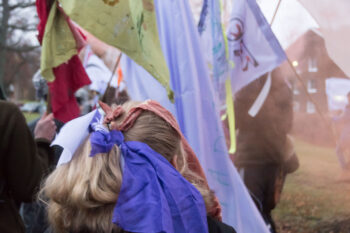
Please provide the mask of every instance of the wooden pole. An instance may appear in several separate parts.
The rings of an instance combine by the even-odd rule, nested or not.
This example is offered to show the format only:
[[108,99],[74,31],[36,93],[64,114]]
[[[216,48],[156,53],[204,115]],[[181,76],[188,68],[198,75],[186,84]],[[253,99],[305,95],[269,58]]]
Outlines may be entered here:
[[271,20],[270,25],[271,27],[274,21],[278,11],[281,3],[282,1],[283,0],[279,0],[279,1],[276,8],[274,12],[274,14]]
[[50,90],[48,90],[47,101],[47,106],[46,113],[48,114],[52,113],[51,97],[51,95]]
[[106,89],[101,99],[101,100],[105,100],[107,94],[109,89],[110,89],[111,82],[118,66],[120,62],[122,54],[121,52],[120,55],[119,55],[115,64],[113,68],[113,70],[110,78]]

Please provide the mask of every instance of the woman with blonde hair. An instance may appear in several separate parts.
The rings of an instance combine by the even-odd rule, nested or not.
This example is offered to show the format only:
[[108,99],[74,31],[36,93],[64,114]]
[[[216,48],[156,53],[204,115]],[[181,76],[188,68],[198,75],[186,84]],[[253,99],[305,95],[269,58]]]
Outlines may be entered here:
[[[164,232],[168,233],[208,232],[208,221],[210,229],[230,229],[218,227],[221,223],[215,220],[220,218],[221,209],[215,196],[208,186],[203,172],[196,157],[181,132],[175,118],[155,101],[147,101],[142,103],[127,103],[112,109],[107,105],[99,103],[106,114],[103,119],[97,110],[95,116],[89,127],[90,134],[74,154],[72,160],[60,166],[49,176],[43,186],[41,193],[48,201],[48,218],[55,232],[67,232],[71,233],[94,232]],[[207,215],[214,217],[207,220]],[[231,227],[232,230],[223,232],[235,232]]]

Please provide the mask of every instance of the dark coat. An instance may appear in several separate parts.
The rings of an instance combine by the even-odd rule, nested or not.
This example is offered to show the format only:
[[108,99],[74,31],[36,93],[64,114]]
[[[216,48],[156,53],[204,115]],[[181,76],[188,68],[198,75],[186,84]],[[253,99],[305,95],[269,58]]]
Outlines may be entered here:
[[267,74],[247,86],[237,93],[235,97],[235,110],[236,126],[238,130],[237,141],[237,151],[235,155],[235,165],[239,167],[250,165],[260,165],[273,164],[278,165],[283,164],[285,148],[287,140],[287,135],[291,130],[293,118],[292,93],[286,82],[284,81],[283,76],[279,75],[276,70],[272,74],[272,82],[270,92],[267,98],[259,112],[255,117],[248,116],[248,111],[254,102],[261,90],[266,80]]
[[[209,216],[207,216],[208,228],[208,232],[211,233],[236,233],[236,232],[233,227],[230,226],[215,219]],[[118,230],[113,230],[113,232],[111,233],[131,233],[120,229]],[[88,233],[88,231],[81,231],[78,233]],[[45,233],[52,233],[52,231],[50,230]]]
[[236,233],[236,232],[233,227],[232,227],[213,218],[208,216],[207,219],[208,223],[208,227],[209,233]]
[[13,104],[4,101],[0,101],[0,189],[0,233],[11,233],[24,232],[23,224],[18,212],[18,208],[21,202],[29,202],[33,201],[43,176],[47,171],[49,166],[52,162],[50,158],[52,153],[49,142],[44,139],[40,139],[34,140],[23,116],[19,109]]

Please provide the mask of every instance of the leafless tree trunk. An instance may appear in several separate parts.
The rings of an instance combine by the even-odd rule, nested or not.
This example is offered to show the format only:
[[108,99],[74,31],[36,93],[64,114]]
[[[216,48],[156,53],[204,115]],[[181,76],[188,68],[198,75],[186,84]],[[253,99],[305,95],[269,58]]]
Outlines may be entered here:
[[[6,72],[6,70],[16,67],[20,64],[19,68],[23,66],[22,62],[33,62],[26,59],[20,59],[17,64],[9,64],[12,63],[15,61],[7,58],[13,56],[21,58],[26,57],[26,54],[38,48],[38,45],[33,44],[33,40],[27,40],[23,38],[26,33],[36,31],[36,22],[33,12],[35,12],[35,0],[19,0],[15,1],[5,0],[1,0],[0,7],[0,79],[0,88],[4,90],[5,77],[7,73],[13,73],[11,72]],[[28,12],[31,12],[32,15],[27,16]],[[18,72],[17,68],[14,72]]]
[[2,14],[0,32],[0,89],[1,87],[3,93],[5,93],[3,89],[3,83],[5,71],[5,65],[7,41],[8,21],[9,21],[10,13],[8,1],[10,0],[2,0]]

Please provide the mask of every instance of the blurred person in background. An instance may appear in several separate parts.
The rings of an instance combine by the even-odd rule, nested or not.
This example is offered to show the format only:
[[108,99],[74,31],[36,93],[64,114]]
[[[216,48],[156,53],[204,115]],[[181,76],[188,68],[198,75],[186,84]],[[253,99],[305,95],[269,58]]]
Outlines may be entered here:
[[92,110],[89,100],[89,91],[86,86],[85,86],[76,91],[75,96],[79,106],[80,110],[80,114],[83,115],[87,114],[88,113]]
[[237,138],[237,150],[234,156],[234,162],[257,207],[271,232],[276,232],[275,224],[271,216],[271,212],[275,207],[279,201],[286,175],[296,170],[299,165],[298,159],[294,151],[293,144],[290,136],[288,135],[292,127],[293,116],[292,97],[292,93],[288,85],[276,69],[271,75],[272,81],[270,91],[265,101],[260,110],[254,118],[247,113],[262,89],[267,79],[267,74],[261,77],[250,84],[237,93],[235,97],[235,105],[236,123],[238,131]]
[[35,195],[38,190],[41,181],[51,163],[53,163],[53,153],[50,144],[56,132],[56,128],[52,114],[44,114],[42,118],[38,121],[34,130],[34,139],[28,127],[25,119],[18,107],[11,103],[0,100],[0,193],[0,233],[21,233],[25,232],[24,226],[19,214],[19,207],[22,202],[30,202],[35,199]]
[[40,111],[39,109],[40,114],[43,114],[46,110],[46,101],[48,97],[48,87],[47,82],[42,76],[40,73],[40,70],[38,70],[33,76],[32,80],[34,88],[35,88],[36,98],[39,102],[40,100]]
[[342,169],[342,173],[338,179],[340,181],[350,181],[350,163],[349,159],[350,145],[350,91],[347,95],[348,101],[348,103],[345,108],[341,115],[333,118],[333,122],[337,125],[339,126],[340,124],[341,131],[340,136],[337,142],[336,150],[336,154],[338,158],[339,163]]

